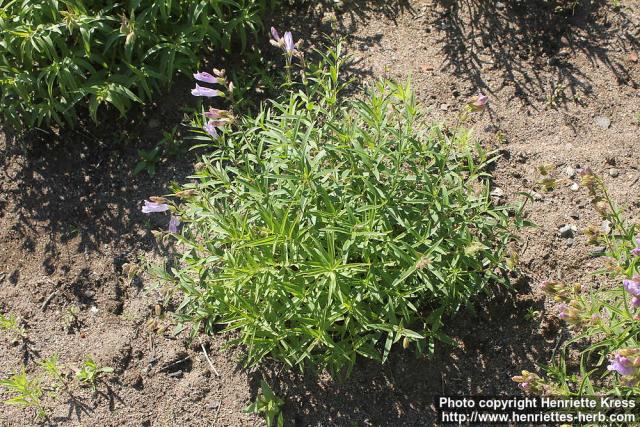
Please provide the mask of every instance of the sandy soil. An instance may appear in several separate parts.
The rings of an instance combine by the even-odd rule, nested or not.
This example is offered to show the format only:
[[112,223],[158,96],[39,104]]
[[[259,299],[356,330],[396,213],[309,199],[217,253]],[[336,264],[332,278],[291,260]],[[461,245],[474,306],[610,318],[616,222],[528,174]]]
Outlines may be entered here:
[[[79,388],[56,404],[50,422],[55,425],[159,426],[262,425],[263,421],[241,411],[256,394],[263,374],[285,402],[287,425],[430,425],[435,422],[433,396],[440,394],[518,394],[509,376],[548,361],[563,333],[551,307],[545,307],[536,284],[553,276],[597,286],[601,283],[585,274],[602,261],[579,231],[569,238],[557,235],[560,227],[574,224],[577,230],[601,223],[584,190],[575,188],[575,169],[588,166],[601,175],[633,221],[638,219],[640,100],[640,2],[629,0],[619,9],[597,2],[567,18],[497,2],[427,0],[397,2],[353,1],[337,9],[318,4],[300,7],[274,21],[281,27],[287,26],[313,44],[324,32],[344,35],[354,60],[351,71],[363,85],[377,76],[411,78],[419,99],[434,120],[453,123],[466,100],[481,90],[490,96],[490,109],[473,124],[476,137],[502,154],[493,176],[506,201],[520,200],[522,191],[534,196],[526,211],[538,227],[524,231],[519,249],[522,275],[515,283],[516,293],[503,290],[474,302],[475,312],[462,313],[447,324],[447,330],[461,344],[457,349],[441,346],[433,359],[420,358],[399,348],[383,368],[363,361],[348,380],[338,381],[320,373],[290,373],[268,363],[254,371],[241,368],[239,350],[220,350],[224,337],[205,338],[189,344],[184,333],[173,337],[170,317],[157,308],[164,296],[148,273],[130,282],[122,270],[124,263],[156,262],[172,248],[156,244],[149,230],[167,226],[162,220],[139,213],[139,202],[150,194],[160,194],[171,180],[183,180],[191,170],[193,155],[187,153],[161,165],[155,178],[131,175],[137,160],[134,144],[149,146],[181,119],[177,106],[190,102],[183,87],[176,87],[169,104],[148,108],[139,123],[119,123],[117,127],[70,131],[22,144],[3,134],[0,145],[0,312],[18,314],[24,321],[29,339],[15,344],[5,336],[0,337],[0,378],[20,370],[23,364],[32,372],[38,359],[57,353],[66,367],[78,367],[87,354],[116,371],[93,391]],[[0,408],[0,426],[34,425],[30,413],[6,406]],[[550,169],[557,185],[552,192],[541,187],[540,165]],[[529,309],[543,312],[540,319],[532,321],[526,316]],[[68,322],[70,307],[78,307],[77,320]],[[204,358],[203,346],[216,370]]]

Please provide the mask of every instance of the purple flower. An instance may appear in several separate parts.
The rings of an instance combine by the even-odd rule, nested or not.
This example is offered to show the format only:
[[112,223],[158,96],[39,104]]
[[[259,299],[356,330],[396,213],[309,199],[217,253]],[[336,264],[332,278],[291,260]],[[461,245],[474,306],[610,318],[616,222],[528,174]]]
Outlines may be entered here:
[[218,90],[208,88],[200,86],[197,83],[196,86],[191,92],[193,96],[215,97],[223,95],[221,94],[223,93]]
[[292,37],[292,33],[287,31],[284,35],[284,47],[287,53],[293,53],[296,49],[295,44]]
[[208,83],[217,83],[218,79],[214,76],[211,74],[207,72],[201,72],[193,74],[193,76],[196,80]]
[[142,208],[142,212],[146,214],[153,213],[164,212],[168,210],[169,208],[168,204],[164,203],[157,203],[146,200],[144,201],[144,205]]
[[636,244],[636,248],[633,249],[629,252],[634,256],[640,256],[640,236],[639,236],[635,238]]
[[636,373],[637,368],[633,366],[632,362],[626,357],[619,355],[621,354],[616,354],[607,368],[610,371],[615,371],[624,376],[632,375]]
[[180,225],[180,221],[178,217],[172,215],[170,219],[168,227],[168,231],[172,233],[177,233],[177,227]]
[[567,320],[569,317],[569,313],[566,312],[567,308],[568,308],[566,304],[560,304],[560,311],[557,316],[563,320]]
[[473,103],[474,106],[480,108],[484,108],[487,103],[489,99],[488,96],[484,95],[483,93],[479,92],[478,96],[474,102]]
[[636,297],[640,297],[640,279],[639,277],[635,277],[631,280],[627,279],[623,280],[623,285],[626,291],[630,293],[632,296]]
[[640,307],[640,297],[633,296],[631,300],[631,304],[632,304],[634,308],[636,308]]
[[271,34],[274,41],[279,42],[281,38],[277,30],[273,27],[271,27]]
[[210,120],[203,126],[203,130],[213,138],[216,139],[220,136],[219,135],[216,128],[216,121],[212,120]]
[[567,311],[569,309],[568,305],[563,303],[558,306],[559,312],[558,317],[563,320],[565,320],[570,317]]

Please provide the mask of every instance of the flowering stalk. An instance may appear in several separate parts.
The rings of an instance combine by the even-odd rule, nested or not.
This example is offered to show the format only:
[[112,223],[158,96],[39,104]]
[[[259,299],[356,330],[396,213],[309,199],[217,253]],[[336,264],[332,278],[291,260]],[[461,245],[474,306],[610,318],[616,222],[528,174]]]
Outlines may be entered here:
[[550,385],[545,382],[540,376],[527,370],[523,370],[520,375],[512,377],[512,381],[518,383],[518,387],[522,390],[527,394],[536,395],[542,395],[555,393],[555,389]]
[[573,294],[581,290],[581,285],[576,285],[573,287],[568,286],[562,283],[553,281],[543,281],[540,286],[542,291],[546,294],[551,297],[557,302],[569,302]]
[[[196,87],[190,92],[195,96],[211,97],[226,96],[232,99],[234,87],[233,82],[228,82],[226,78],[224,69],[216,69],[214,68],[211,73],[201,71],[193,74],[195,80],[207,83],[222,85],[227,88],[228,96],[218,90],[200,86],[196,82]],[[229,111],[217,109],[210,107],[208,111],[203,114],[206,122],[201,129],[214,140],[219,138],[218,129],[227,124],[230,124],[233,120],[233,114]]]
[[460,112],[458,116],[456,127],[458,128],[467,122],[471,114],[477,112],[483,112],[487,107],[489,99],[486,95],[481,92],[478,92],[478,95],[470,100]]
[[[289,31],[285,32],[282,38],[275,27],[271,27],[271,35],[270,44],[283,50],[285,57],[286,84],[290,84],[292,81],[292,61],[295,56],[302,61],[304,67],[304,54],[300,49],[304,40],[300,39],[294,43],[292,33]],[[303,78],[304,80],[304,73]]]

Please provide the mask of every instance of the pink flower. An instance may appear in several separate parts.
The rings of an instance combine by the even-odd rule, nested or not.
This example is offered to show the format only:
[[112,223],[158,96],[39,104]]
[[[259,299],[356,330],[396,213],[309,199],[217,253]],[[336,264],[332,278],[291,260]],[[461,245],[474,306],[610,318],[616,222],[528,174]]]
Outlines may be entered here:
[[155,213],[164,212],[168,210],[169,208],[168,204],[164,203],[157,203],[146,200],[145,199],[144,204],[144,205],[141,210],[144,214]]
[[204,87],[200,86],[197,83],[196,86],[193,90],[192,88],[191,94],[194,96],[215,97],[223,95],[221,91]]

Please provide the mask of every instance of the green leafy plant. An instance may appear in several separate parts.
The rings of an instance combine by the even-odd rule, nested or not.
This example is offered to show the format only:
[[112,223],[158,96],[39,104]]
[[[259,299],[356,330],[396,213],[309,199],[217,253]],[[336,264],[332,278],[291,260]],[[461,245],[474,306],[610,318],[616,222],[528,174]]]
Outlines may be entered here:
[[513,378],[525,392],[536,394],[579,396],[608,395],[625,396],[637,396],[640,391],[640,297],[640,236],[636,236],[637,227],[623,218],[621,210],[613,201],[601,178],[586,169],[581,172],[581,183],[588,191],[595,209],[611,226],[611,230],[600,232],[592,244],[603,244],[607,247],[608,262],[593,274],[618,282],[612,287],[568,284],[552,280],[544,281],[541,286],[546,295],[557,305],[558,317],[566,323],[572,336],[560,345],[560,351],[548,365],[539,366],[546,374],[545,378],[527,371]]
[[5,122],[19,129],[53,123],[74,123],[79,107],[87,108],[93,120],[98,122],[100,105],[109,104],[123,114],[134,104],[150,99],[161,89],[169,86],[177,73],[191,73],[199,61],[199,53],[205,46],[229,51],[244,49],[251,35],[263,30],[261,18],[266,10],[275,6],[276,0],[219,0],[201,1],[179,0],[126,0],[122,2],[107,0],[52,0],[32,1],[0,0],[0,31],[3,36],[0,46],[0,114]]
[[0,329],[8,333],[12,341],[16,342],[27,338],[27,333],[24,327],[23,327],[19,318],[12,314],[0,314]]
[[337,372],[352,367],[358,355],[385,362],[393,344],[401,341],[406,348],[413,342],[418,350],[432,352],[437,340],[451,341],[444,332],[443,317],[456,312],[490,284],[502,281],[499,270],[506,267],[503,254],[512,238],[511,228],[523,224],[518,211],[508,206],[495,206],[490,199],[487,166],[495,159],[470,139],[469,131],[451,131],[429,123],[421,114],[409,85],[380,80],[360,99],[345,97],[339,73],[344,60],[339,44],[306,69],[302,83],[286,83],[284,96],[264,107],[256,117],[244,117],[233,132],[229,127],[213,143],[217,150],[205,156],[191,182],[175,193],[182,202],[171,209],[184,225],[181,233],[174,233],[183,247],[182,267],[172,270],[184,298],[179,310],[182,318],[211,333],[218,324],[239,332],[229,344],[245,344],[248,363],[257,363],[267,355],[302,368],[305,362]]
[[177,128],[175,125],[171,131],[167,131],[163,132],[163,137],[159,143],[149,150],[140,149],[138,150],[139,160],[134,169],[132,174],[136,175],[143,171],[145,171],[148,175],[153,176],[155,175],[157,165],[164,158],[176,157],[182,150],[180,143],[180,139],[177,135]]
[[92,358],[87,358],[83,363],[82,367],[76,372],[76,377],[80,382],[90,386],[95,391],[97,387],[97,383],[100,378],[105,374],[113,373],[114,369],[110,367],[102,367],[97,364]]
[[257,397],[256,401],[250,404],[245,410],[246,413],[262,414],[265,419],[267,427],[271,427],[275,426],[279,427],[283,427],[284,423],[282,412],[282,407],[284,404],[284,400],[276,396],[268,384],[265,380],[261,380],[261,392]]
[[46,411],[42,403],[43,392],[39,380],[31,379],[24,370],[20,373],[16,374],[5,380],[0,380],[0,386],[4,387],[10,392],[15,395],[4,401],[5,404],[35,409],[37,418],[46,418]]
[[44,372],[48,377],[50,381],[50,388],[52,388],[54,393],[56,393],[62,388],[66,386],[67,382],[66,376],[63,371],[64,367],[60,364],[58,355],[53,355],[48,358],[42,360],[38,363]]

